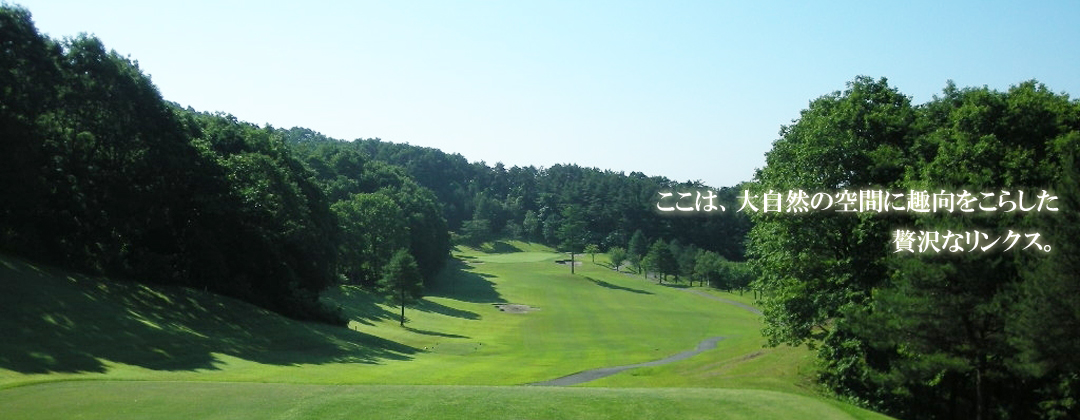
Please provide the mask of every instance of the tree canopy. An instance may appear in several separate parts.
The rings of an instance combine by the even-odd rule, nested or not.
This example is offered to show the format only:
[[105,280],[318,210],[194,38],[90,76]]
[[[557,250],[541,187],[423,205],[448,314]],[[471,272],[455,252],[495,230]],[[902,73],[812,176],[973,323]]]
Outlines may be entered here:
[[[894,211],[841,213],[829,211],[751,213],[754,224],[749,236],[749,256],[757,275],[769,342],[819,345],[823,382],[839,393],[867,402],[869,406],[906,418],[1003,418],[1003,413],[1046,418],[1077,415],[1076,365],[1051,361],[1058,347],[1035,337],[1050,337],[1071,350],[1075,340],[1049,332],[1065,325],[1077,325],[1076,295],[1047,294],[1077,280],[1065,254],[1077,237],[1055,219],[1075,217],[1076,208],[1062,206],[1059,214],[1012,211],[968,213]],[[1003,93],[983,88],[958,89],[951,83],[930,102],[916,107],[886,81],[860,77],[848,84],[848,89],[815,99],[792,125],[784,127],[750,189],[758,198],[770,192],[816,192],[875,190],[902,192],[910,199],[918,191],[1011,194],[1014,200],[1022,190],[1031,196],[1043,189],[1068,192],[1075,172],[1069,162],[1080,140],[1080,104],[1035,82],[1024,82]],[[1003,236],[1012,231],[1032,232],[1037,229],[1057,252],[1007,251],[959,252],[955,249],[915,254],[898,248],[897,231],[932,232],[980,232]]]

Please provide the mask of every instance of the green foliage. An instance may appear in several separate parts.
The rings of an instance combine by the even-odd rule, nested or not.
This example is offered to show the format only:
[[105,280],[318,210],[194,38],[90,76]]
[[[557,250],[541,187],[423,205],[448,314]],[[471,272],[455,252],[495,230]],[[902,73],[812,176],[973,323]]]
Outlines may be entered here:
[[595,244],[589,244],[584,247],[584,252],[590,255],[592,262],[595,263],[595,255],[601,251],[599,247]]
[[382,193],[367,194],[359,193],[353,195],[351,199],[336,202],[330,207],[338,219],[340,240],[338,246],[338,258],[339,270],[348,283],[372,286],[383,274],[383,269],[396,251],[407,247],[409,240],[409,231],[400,207],[392,200]]
[[526,210],[522,224],[522,230],[525,241],[533,241],[540,233],[540,221],[536,213],[532,210]]
[[[450,235],[437,198],[429,189],[420,186],[409,177],[402,168],[370,159],[361,144],[336,141],[309,130],[294,128],[286,131],[277,131],[287,138],[293,152],[314,172],[317,181],[332,202],[348,201],[355,194],[381,194],[391,200],[400,210],[400,220],[406,226],[408,248],[416,260],[426,283],[431,283],[435,276],[445,263],[450,247]],[[373,267],[380,266],[386,259],[382,259],[367,264]],[[390,225],[395,225],[396,221],[385,221]]]
[[746,262],[736,262],[728,261],[718,254],[710,251],[703,251],[698,253],[691,276],[704,284],[709,284],[711,287],[728,291],[745,289],[751,284],[755,276]]
[[660,281],[663,282],[668,274],[676,274],[678,271],[678,262],[667,243],[662,240],[657,240],[649,249],[648,253],[644,258],[642,262],[643,267],[647,270],[653,271],[660,275]]
[[[350,143],[333,140],[307,129],[293,128],[285,134],[292,146],[301,149],[313,149],[325,144],[346,145],[371,159],[401,167],[419,185],[431,190],[442,205],[442,213],[449,228],[460,235],[463,224],[470,220],[487,220],[494,234],[505,232],[512,236],[514,224],[520,224],[523,238],[550,245],[560,245],[561,210],[569,206],[579,207],[586,218],[586,243],[595,243],[604,248],[627,245],[626,239],[634,230],[641,230],[647,237],[677,239],[684,244],[712,250],[731,260],[744,261],[744,238],[751,224],[745,213],[717,212],[689,217],[672,218],[655,211],[658,191],[676,188],[692,191],[716,190],[718,204],[735,202],[738,188],[712,188],[696,183],[678,184],[664,177],[648,177],[638,172],[627,174],[569,165],[555,165],[549,168],[489,166],[483,162],[470,163],[460,155],[450,155],[435,149],[385,142],[378,139],[357,140]],[[647,241],[638,256],[644,256],[648,246]]]
[[641,273],[643,260],[649,250],[649,246],[648,241],[641,230],[636,230],[633,235],[632,235],[627,249],[628,257],[637,272]]
[[384,268],[383,275],[378,282],[378,288],[381,293],[388,297],[393,305],[401,307],[400,325],[404,326],[405,320],[405,306],[415,304],[422,297],[423,289],[423,279],[420,273],[415,260],[406,249],[402,248],[396,251]]
[[621,247],[611,247],[607,253],[614,269],[619,270],[622,264],[626,261],[627,257],[627,253],[625,249]]
[[[764,332],[772,342],[798,344],[813,337],[815,331],[827,330],[828,321],[837,316],[842,306],[864,303],[870,291],[885,279],[884,259],[888,241],[887,221],[880,217],[864,217],[815,212],[799,215],[755,212],[751,214],[755,224],[749,236],[749,251],[762,288],[769,290],[762,302],[767,326]],[[758,172],[751,192],[759,196],[769,191],[785,192],[792,190],[838,192],[843,189],[896,187],[903,173],[903,161],[892,159],[894,150],[905,150],[910,143],[914,112],[907,98],[881,80],[857,78],[844,93],[837,92],[814,100],[796,123],[781,130],[781,137],[767,154],[767,166]]]
[[485,219],[473,219],[464,222],[460,230],[460,243],[474,247],[478,247],[483,243],[492,239],[493,235],[490,221]]
[[[1055,238],[1052,251],[1043,264],[1030,271],[1021,273],[1025,281],[1021,284],[1014,317],[1008,320],[1006,330],[1014,339],[1019,351],[1020,366],[1029,377],[1039,378],[1038,394],[1039,406],[1044,418],[1064,418],[1077,417],[1080,406],[1080,363],[1076,357],[1080,350],[1080,311],[1080,241],[1080,155],[1075,148],[1063,152],[1062,172],[1054,189],[1059,198],[1060,214],[1042,216],[1036,225],[1041,233],[1050,238]],[[1062,137],[1062,144],[1080,144],[1077,133]]]
[[[943,96],[917,108],[884,81],[858,78],[843,91],[814,100],[796,123],[783,129],[751,189],[753,194],[794,190],[833,192],[863,189],[953,191],[1037,191],[1056,184],[1062,211],[1059,215],[1000,211],[973,215],[940,213],[914,217],[905,213],[845,215],[819,211],[806,214],[754,213],[749,249],[758,287],[764,291],[765,334],[771,342],[820,345],[821,380],[833,390],[905,418],[1004,417],[1008,413],[1024,417],[1074,416],[1076,364],[1066,360],[1078,351],[1070,325],[1080,325],[1071,248],[1077,235],[1063,197],[1076,190],[1071,160],[1080,138],[1080,104],[1030,81],[1003,92],[947,86]],[[1045,243],[1054,243],[1052,255],[999,251],[912,255],[894,253],[889,242],[893,228],[960,232],[974,230],[1001,235],[1010,230],[1027,232],[1038,228]],[[702,272],[710,272],[708,259]]]
[[0,6],[0,41],[5,72],[0,124],[3,133],[1,199],[12,206],[0,210],[0,244],[2,248],[85,271],[125,277],[140,281],[204,288],[241,298],[299,318],[338,321],[317,303],[317,293],[333,282],[335,223],[321,191],[309,180],[309,173],[288,152],[282,140],[274,131],[236,122],[235,118],[182,111],[163,101],[153,84],[132,61],[106,50],[100,40],[84,35],[58,43],[38,34],[25,10]]
[[[696,263],[696,259],[701,251],[695,246],[691,244],[686,246],[678,246],[677,251],[675,246],[671,247],[677,263],[677,276],[684,277],[690,279],[691,285],[694,279],[693,274]],[[677,243],[673,239],[672,244]]]
[[560,240],[559,249],[573,253],[579,253],[583,252],[587,239],[587,225],[584,214],[578,206],[569,206],[563,209],[561,221],[558,230],[558,236]]

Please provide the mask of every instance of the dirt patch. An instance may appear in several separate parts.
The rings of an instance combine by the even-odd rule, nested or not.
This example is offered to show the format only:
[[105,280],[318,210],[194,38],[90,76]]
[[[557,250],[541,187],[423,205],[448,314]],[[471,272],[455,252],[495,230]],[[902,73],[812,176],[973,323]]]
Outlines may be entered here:
[[539,308],[528,306],[530,305],[516,304],[494,304],[494,306],[503,312],[520,314],[539,310]]

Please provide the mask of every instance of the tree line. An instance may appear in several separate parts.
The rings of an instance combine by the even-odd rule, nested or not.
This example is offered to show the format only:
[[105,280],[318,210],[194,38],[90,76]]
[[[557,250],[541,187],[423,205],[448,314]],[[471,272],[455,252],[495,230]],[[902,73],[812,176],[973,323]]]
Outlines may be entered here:
[[[337,140],[303,127],[283,130],[286,141],[303,155],[324,147],[347,151],[399,167],[419,185],[430,189],[443,207],[443,215],[457,243],[475,245],[501,238],[517,239],[582,252],[587,245],[596,245],[602,252],[614,247],[627,248],[634,232],[641,231],[647,238],[674,240],[718,253],[728,260],[741,261],[745,259],[745,237],[750,228],[750,217],[729,207],[736,202],[737,187],[712,188],[695,181],[677,182],[661,176],[647,176],[640,172],[625,173],[560,163],[547,168],[513,166],[508,168],[501,163],[469,162],[461,155],[449,154],[437,149],[382,141],[378,139]],[[728,205],[727,211],[698,212],[679,217],[671,217],[658,211],[656,206],[662,191],[704,191],[712,189],[717,194],[716,203]]]
[[[771,343],[808,344],[818,348],[822,382],[842,396],[904,419],[1073,418],[1080,416],[1080,281],[1077,261],[1080,134],[1080,103],[1030,80],[1002,92],[983,87],[959,89],[950,82],[940,95],[919,106],[882,80],[859,77],[844,90],[817,98],[790,126],[785,126],[750,187],[753,192],[872,190],[973,193],[1009,191],[1053,191],[1059,212],[994,211],[919,214],[908,212],[842,214],[812,211],[804,214],[754,212],[747,253],[764,294],[765,333]],[[1011,250],[912,253],[898,249],[894,233],[902,230],[992,233],[983,245],[1007,232],[1040,233],[1043,244],[1052,244],[1052,252],[1020,250],[1029,238]]]
[[374,287],[388,275],[420,283],[413,270],[429,282],[445,261],[449,248],[449,234],[435,195],[411,180],[401,169],[353,155],[328,151],[301,155],[288,146],[282,130],[245,123],[227,114],[198,112],[166,102],[135,62],[106,49],[99,39],[85,35],[58,41],[39,34],[27,10],[5,5],[0,8],[0,122],[0,201],[0,249],[76,270],[141,281],[186,286],[236,297],[296,318],[344,324],[340,311],[320,304],[319,292],[336,283],[353,283]]
[[[319,292],[335,284],[355,284],[374,289],[410,290],[407,302],[420,294],[420,286],[387,280],[388,274],[430,287],[448,257],[452,240],[473,245],[503,237],[538,242],[575,252],[632,247],[631,237],[637,234],[718,254],[731,261],[742,261],[749,218],[732,212],[671,218],[656,213],[657,191],[681,188],[708,189],[701,184],[559,164],[549,168],[491,166],[433,149],[373,140],[340,141],[306,128],[281,129],[242,122],[229,114],[200,112],[166,101],[136,63],[106,48],[98,38],[84,35],[58,41],[38,33],[27,10],[7,4],[0,9],[0,82],[0,172],[0,249],[59,266],[122,278],[202,289],[242,299],[296,318],[344,323],[339,311],[320,304]],[[718,201],[734,202],[733,188],[720,188]]]

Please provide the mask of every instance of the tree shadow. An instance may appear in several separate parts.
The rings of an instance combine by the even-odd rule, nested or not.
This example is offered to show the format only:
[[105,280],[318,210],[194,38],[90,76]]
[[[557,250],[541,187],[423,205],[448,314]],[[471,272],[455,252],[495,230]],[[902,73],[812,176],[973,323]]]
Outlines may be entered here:
[[419,334],[449,338],[459,338],[468,339],[471,338],[466,336],[455,334],[442,333],[428,330],[423,330],[405,326],[405,329]]
[[589,276],[585,276],[586,279],[598,285],[609,289],[626,291],[634,293],[643,294],[654,294],[648,291],[617,285],[601,280],[595,279]]
[[447,263],[438,280],[428,295],[447,298],[472,303],[506,303],[488,278],[494,278],[494,275],[469,271],[473,267],[457,259],[451,259]]
[[[171,371],[216,370],[221,362],[215,354],[223,354],[263,364],[286,365],[340,363],[378,363],[384,360],[409,360],[419,349],[343,327],[295,321],[237,300],[174,286],[149,286],[131,282],[113,281],[72,274],[0,256],[0,325],[5,337],[0,342],[0,368],[22,373],[74,372],[106,372],[108,362],[114,362],[156,370]],[[376,312],[364,316],[384,316]]]
[[442,315],[472,320],[476,320],[480,319],[480,315],[474,312],[454,308],[443,305],[439,303],[426,300],[421,300],[420,302],[412,306],[412,308],[425,312],[437,313]]
[[495,241],[484,245],[479,249],[483,252],[488,253],[493,253],[500,254],[507,253],[522,252],[522,250],[517,247],[502,241]]
[[375,322],[390,319],[397,319],[397,314],[380,305],[385,299],[372,293],[365,291],[358,286],[348,285],[326,291],[323,296],[324,300],[339,304],[346,318],[372,327]]

